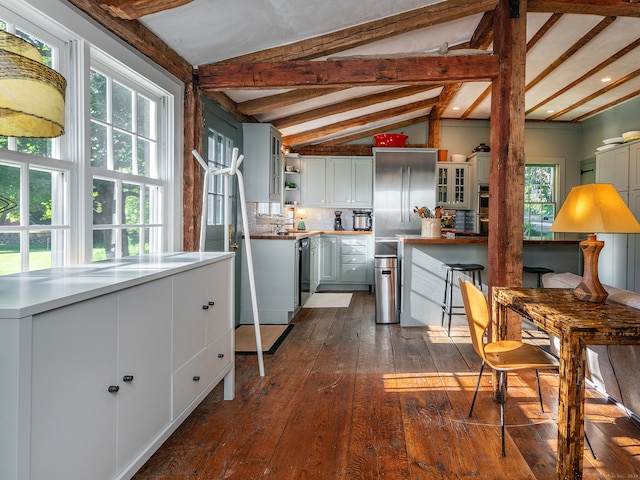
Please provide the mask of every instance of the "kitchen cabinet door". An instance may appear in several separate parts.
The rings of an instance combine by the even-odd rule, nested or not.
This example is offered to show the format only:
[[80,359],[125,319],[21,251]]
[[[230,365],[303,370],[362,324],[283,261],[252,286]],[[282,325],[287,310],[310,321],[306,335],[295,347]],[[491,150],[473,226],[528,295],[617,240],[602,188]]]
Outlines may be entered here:
[[282,201],[283,170],[281,148],[281,133],[270,124],[262,123],[243,123],[243,150],[244,160],[242,165],[246,194],[246,200],[250,202],[278,202]]
[[[230,286],[228,281],[229,273],[226,268],[230,262],[217,262],[210,265],[200,267],[175,275],[173,282],[173,354],[172,372],[174,372],[198,353],[224,330],[229,327],[228,315],[224,322],[220,321],[217,312],[221,310],[210,304],[227,298]],[[216,291],[216,287],[224,289],[220,292]]]
[[470,208],[470,165],[466,163],[462,164],[450,163],[438,163],[437,170],[437,204],[444,208],[465,210]]
[[337,236],[331,236],[323,235],[320,240],[320,283],[327,282],[336,282],[338,279],[339,245]]
[[628,192],[629,188],[629,145],[623,145],[601,153],[596,154],[596,183],[611,183],[618,192]]
[[473,154],[470,158],[471,162],[475,157],[476,179],[476,185],[489,185],[490,153],[483,153],[482,152]]
[[362,158],[352,158],[352,206],[356,208],[371,208],[373,205],[373,157],[364,157]]
[[121,385],[116,376],[118,295],[114,293],[33,316],[31,446],[31,479],[99,480],[115,478],[116,473],[116,441],[118,392],[110,393],[108,387]]
[[171,335],[172,283],[171,278],[164,278],[122,291],[119,295],[118,334],[118,380],[120,388],[118,395],[118,437],[117,448],[118,472],[127,466],[143,448],[169,424],[171,417]]
[[315,236],[310,239],[310,292],[311,294],[315,293],[317,289],[320,282],[319,273],[319,245],[320,241],[318,236]]
[[326,186],[328,201],[329,205],[335,207],[350,207],[352,204],[352,164],[351,158],[335,157],[329,157],[327,160],[327,188]]
[[312,206],[323,207],[327,206],[326,197],[326,157],[304,156],[301,159],[301,202],[303,206]]

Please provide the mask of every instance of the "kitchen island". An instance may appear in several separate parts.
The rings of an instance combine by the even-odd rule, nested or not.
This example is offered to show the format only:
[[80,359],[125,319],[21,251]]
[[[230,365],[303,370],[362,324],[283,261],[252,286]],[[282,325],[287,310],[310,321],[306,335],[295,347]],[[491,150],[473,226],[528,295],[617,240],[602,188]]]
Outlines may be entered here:
[[[485,266],[482,277],[485,293],[488,274],[486,268],[488,264],[487,236],[460,235],[452,239],[443,237],[434,239],[413,235],[399,236],[398,254],[400,266],[399,280],[400,292],[400,326],[440,326],[445,279],[444,263],[473,263]],[[569,240],[524,240],[523,245],[523,265],[545,267],[561,272],[580,273],[581,261],[578,238]],[[454,279],[453,305],[462,305],[459,287]],[[536,286],[537,278],[532,275],[524,275],[523,286]],[[452,320],[452,325],[465,325],[463,317],[455,315]]]

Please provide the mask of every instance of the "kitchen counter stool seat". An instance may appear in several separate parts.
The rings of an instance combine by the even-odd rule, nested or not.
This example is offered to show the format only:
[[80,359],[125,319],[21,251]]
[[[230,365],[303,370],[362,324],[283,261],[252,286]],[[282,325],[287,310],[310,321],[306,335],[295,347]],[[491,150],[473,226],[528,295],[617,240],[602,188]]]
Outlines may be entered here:
[[542,275],[548,273],[552,273],[556,272],[552,269],[544,267],[537,267],[523,266],[523,273],[537,274],[537,285],[539,288],[542,287],[542,283],[541,278]]
[[441,326],[444,326],[444,320],[446,315],[448,317],[447,334],[450,335],[451,321],[453,315],[465,315],[464,311],[458,312],[453,309],[464,309],[464,305],[453,305],[452,303],[454,280],[454,272],[464,273],[472,278],[472,283],[477,286],[482,290],[482,284],[481,271],[484,270],[484,266],[480,264],[462,263],[448,263],[442,265],[445,269],[445,285],[442,306]]

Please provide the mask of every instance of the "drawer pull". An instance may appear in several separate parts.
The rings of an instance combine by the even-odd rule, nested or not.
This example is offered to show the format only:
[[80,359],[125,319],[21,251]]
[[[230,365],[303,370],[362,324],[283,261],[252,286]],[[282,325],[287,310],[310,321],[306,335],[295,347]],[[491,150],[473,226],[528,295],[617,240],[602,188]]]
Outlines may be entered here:
[[132,376],[134,375],[127,375],[123,376],[123,381],[126,382],[132,382],[134,377]]
[[193,376],[193,381],[195,381],[196,382],[200,380],[200,376]]
[[203,310],[207,310],[209,309],[209,305],[203,305],[202,308]]
[[214,301],[210,301],[209,300],[208,305],[211,306],[215,305],[215,302]]
[[115,385],[112,385],[108,387],[108,392],[111,393],[117,393],[119,390],[119,386]]
[[224,354],[223,353],[219,353],[218,356],[218,358],[223,358],[224,356]]

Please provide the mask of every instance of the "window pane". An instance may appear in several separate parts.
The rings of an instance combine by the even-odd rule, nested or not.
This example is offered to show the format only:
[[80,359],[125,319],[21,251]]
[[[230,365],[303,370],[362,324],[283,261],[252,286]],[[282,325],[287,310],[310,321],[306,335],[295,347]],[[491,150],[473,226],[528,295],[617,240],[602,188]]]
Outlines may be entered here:
[[122,224],[140,224],[140,185],[122,183],[122,201],[123,205],[122,220]]
[[132,174],[133,139],[131,135],[123,132],[114,132],[113,139],[113,151],[115,166],[115,170]]
[[16,138],[16,150],[20,152],[52,158],[52,139],[42,138]]
[[30,170],[29,175],[29,217],[29,221],[30,225],[51,225],[52,221],[52,178],[50,172],[34,170]]
[[137,133],[146,137],[151,137],[152,133],[152,121],[154,113],[152,110],[152,102],[140,95],[137,95]]
[[93,224],[96,225],[113,224],[115,205],[115,182],[107,180],[94,179],[93,186]]
[[0,275],[15,273],[21,272],[20,259],[20,233],[15,233],[5,232],[0,235]]
[[107,121],[107,114],[108,110],[107,103],[107,78],[103,75],[91,69],[90,76],[90,103],[91,117],[104,121]]
[[145,236],[144,247],[144,253],[158,253],[162,251],[162,228],[158,227],[144,228],[143,231]]
[[135,228],[130,228],[122,230],[123,236],[122,243],[123,247],[123,251],[122,253],[123,257],[135,255],[140,255],[140,233],[141,229]]
[[150,176],[150,173],[148,169],[152,156],[151,150],[152,146],[151,142],[141,138],[138,138],[137,173],[139,175],[146,176]]
[[107,139],[108,131],[106,126],[92,121],[91,124],[91,166],[106,169],[108,168],[108,144]]
[[34,232],[29,234],[29,271],[44,269],[47,268],[51,268],[52,264],[51,246],[51,231],[42,231],[40,232]]
[[125,129],[129,131],[133,131],[133,91],[115,81],[113,82],[112,91],[113,125]]
[[20,168],[18,167],[0,164],[0,225],[20,224],[20,211],[19,207],[20,199]]
[[117,234],[117,230],[108,229],[104,230],[93,230],[93,248],[92,261],[98,261],[115,258],[115,235]]

